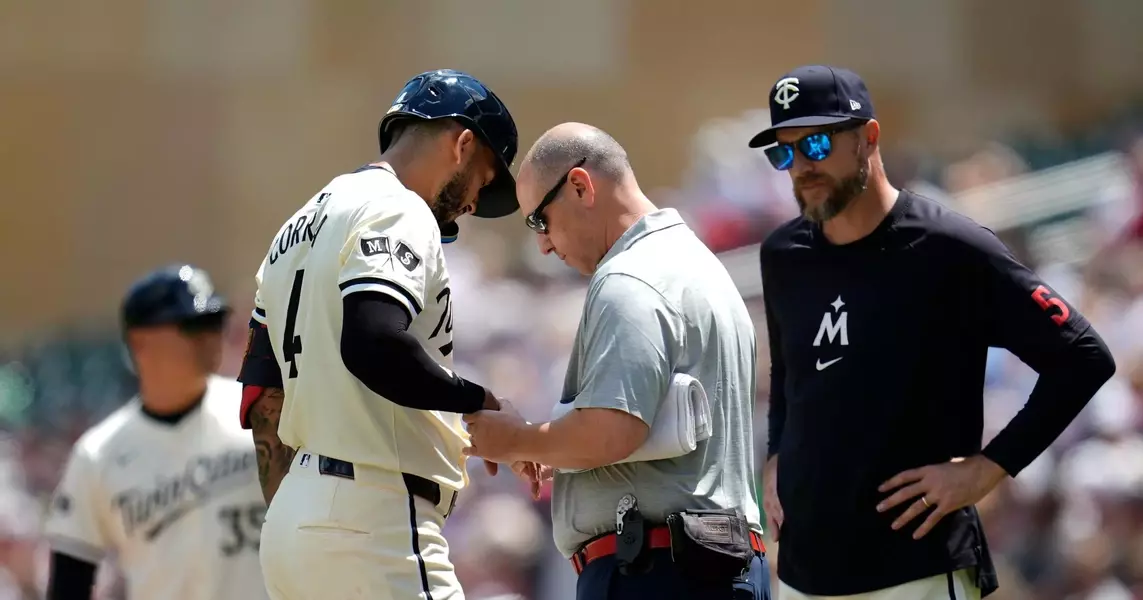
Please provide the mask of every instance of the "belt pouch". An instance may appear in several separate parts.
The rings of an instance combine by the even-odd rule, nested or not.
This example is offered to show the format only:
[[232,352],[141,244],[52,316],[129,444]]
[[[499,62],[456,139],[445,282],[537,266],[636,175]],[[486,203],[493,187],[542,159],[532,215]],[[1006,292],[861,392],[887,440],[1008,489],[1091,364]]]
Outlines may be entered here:
[[749,527],[744,515],[734,509],[721,510],[687,510],[667,515],[667,525],[670,532],[672,560],[681,574],[698,580],[728,582],[741,575],[750,566],[754,553],[750,540]]

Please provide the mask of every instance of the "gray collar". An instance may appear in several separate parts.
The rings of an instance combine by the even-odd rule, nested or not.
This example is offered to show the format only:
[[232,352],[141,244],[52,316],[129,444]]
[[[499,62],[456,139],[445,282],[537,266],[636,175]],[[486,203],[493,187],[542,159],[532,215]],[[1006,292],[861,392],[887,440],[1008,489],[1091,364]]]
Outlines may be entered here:
[[661,230],[686,224],[675,208],[667,208],[654,211],[643,216],[624,233],[607,252],[599,264],[602,265],[615,256],[629,248],[646,236]]

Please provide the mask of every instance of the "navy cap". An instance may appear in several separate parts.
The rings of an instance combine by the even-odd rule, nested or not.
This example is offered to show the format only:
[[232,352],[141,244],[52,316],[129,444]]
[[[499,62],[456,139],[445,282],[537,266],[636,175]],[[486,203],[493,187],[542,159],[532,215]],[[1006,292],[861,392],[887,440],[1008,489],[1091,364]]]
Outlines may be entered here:
[[749,147],[754,148],[766,146],[776,142],[776,130],[784,128],[821,126],[844,122],[854,119],[869,120],[874,118],[873,106],[866,85],[856,73],[846,69],[821,65],[811,65],[796,68],[779,79],[772,88],[769,100],[771,127],[759,133],[750,140]]
[[229,314],[230,308],[225,298],[216,292],[208,275],[205,271],[188,264],[174,264],[155,270],[133,283],[122,302],[121,313],[121,322],[124,329],[170,324],[181,324],[212,316],[224,318]]

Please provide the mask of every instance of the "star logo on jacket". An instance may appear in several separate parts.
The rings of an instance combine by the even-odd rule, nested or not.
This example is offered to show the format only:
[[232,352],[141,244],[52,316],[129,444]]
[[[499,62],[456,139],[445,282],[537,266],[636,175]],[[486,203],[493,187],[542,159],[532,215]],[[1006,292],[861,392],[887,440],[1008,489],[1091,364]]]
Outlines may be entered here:
[[[840,346],[849,346],[848,331],[848,312],[840,310],[846,305],[840,295],[829,305],[832,310],[825,311],[813,343],[813,347],[820,347],[823,342],[831,344],[838,342]],[[842,360],[845,357],[837,357],[823,362],[819,357],[815,365],[816,371],[822,371]]]

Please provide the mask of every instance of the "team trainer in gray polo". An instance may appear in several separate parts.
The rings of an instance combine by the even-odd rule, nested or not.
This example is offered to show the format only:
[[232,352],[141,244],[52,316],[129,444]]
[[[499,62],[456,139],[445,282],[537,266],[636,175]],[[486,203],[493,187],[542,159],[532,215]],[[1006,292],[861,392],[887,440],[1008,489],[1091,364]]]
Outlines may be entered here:
[[[553,514],[555,543],[578,572],[577,599],[769,599],[770,590],[755,483],[753,419],[757,373],[755,332],[746,307],[724,266],[672,209],[657,209],[640,189],[623,148],[609,134],[588,125],[567,122],[546,132],[523,158],[516,191],[528,226],[537,234],[541,253],[553,253],[591,279],[563,391],[564,415],[544,424],[527,424],[509,408],[466,415],[473,444],[467,454],[514,466],[513,471],[536,482],[554,472]],[[711,406],[711,436],[678,458],[622,463],[644,444],[675,375],[690,375],[704,386]]]

